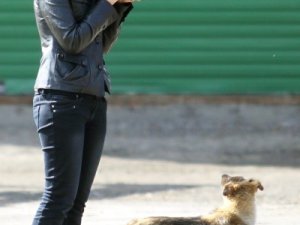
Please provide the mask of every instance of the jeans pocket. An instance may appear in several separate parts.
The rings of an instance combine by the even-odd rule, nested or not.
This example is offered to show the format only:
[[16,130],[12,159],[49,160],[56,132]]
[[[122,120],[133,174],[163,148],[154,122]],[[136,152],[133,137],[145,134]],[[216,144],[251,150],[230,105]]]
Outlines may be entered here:
[[39,117],[40,105],[34,104],[33,107],[33,118],[36,128],[39,129]]
[[77,108],[78,104],[78,99],[72,99],[67,97],[61,96],[52,96],[52,100],[50,104],[51,111],[54,113],[61,113],[66,112],[64,113],[72,112]]

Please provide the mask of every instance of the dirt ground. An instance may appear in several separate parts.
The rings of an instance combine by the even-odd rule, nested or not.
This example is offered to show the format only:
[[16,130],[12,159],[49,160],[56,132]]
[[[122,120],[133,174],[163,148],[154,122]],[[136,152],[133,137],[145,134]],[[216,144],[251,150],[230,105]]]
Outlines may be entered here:
[[[144,105],[138,104],[114,104],[108,108],[108,130],[104,153],[101,163],[85,213],[83,225],[122,225],[132,218],[157,215],[178,216],[194,216],[204,214],[219,206],[222,200],[220,185],[220,178],[223,173],[259,178],[266,189],[257,194],[257,225],[300,225],[300,109],[299,105],[225,103],[182,103],[180,104]],[[30,224],[42,192],[43,184],[43,161],[31,115],[31,105],[0,105],[0,178],[0,217],[1,225],[23,225]]]

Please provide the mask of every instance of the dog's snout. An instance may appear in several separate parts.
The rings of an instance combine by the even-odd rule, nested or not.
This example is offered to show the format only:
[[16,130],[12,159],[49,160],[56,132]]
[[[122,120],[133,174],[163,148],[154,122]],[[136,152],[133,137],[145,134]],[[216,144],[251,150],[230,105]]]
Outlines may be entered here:
[[256,186],[257,188],[258,189],[262,191],[264,190],[264,187],[262,185],[260,181],[253,179],[249,179],[248,181]]
[[258,189],[262,191],[264,190],[264,188],[260,182],[258,182]]

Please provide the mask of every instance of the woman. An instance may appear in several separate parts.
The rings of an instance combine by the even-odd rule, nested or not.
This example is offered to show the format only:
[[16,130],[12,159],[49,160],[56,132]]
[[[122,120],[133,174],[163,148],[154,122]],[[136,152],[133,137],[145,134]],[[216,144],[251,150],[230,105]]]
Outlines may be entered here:
[[117,37],[120,25],[132,8],[132,0],[34,0],[35,15],[43,53],[40,66],[35,85],[35,95],[33,101],[33,115],[44,154],[45,168],[45,188],[40,205],[34,218],[33,225],[77,225],[81,224],[82,215],[101,156],[106,130],[106,107],[105,92],[109,92],[110,87],[109,78],[104,65],[103,54],[107,52]]

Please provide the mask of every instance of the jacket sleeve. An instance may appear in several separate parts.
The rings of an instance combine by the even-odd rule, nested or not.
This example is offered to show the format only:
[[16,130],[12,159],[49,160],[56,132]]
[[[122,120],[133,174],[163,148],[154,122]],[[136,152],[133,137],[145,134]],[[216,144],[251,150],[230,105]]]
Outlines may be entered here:
[[130,3],[126,4],[122,3],[116,3],[114,6],[118,14],[119,15],[117,20],[114,22],[108,27],[103,31],[103,49],[104,53],[107,53],[111,48],[113,44],[116,40],[117,39],[119,34],[120,28],[121,23],[125,21],[125,19],[129,13],[133,8],[133,5]]
[[84,49],[93,41],[96,36],[119,18],[119,16],[115,8],[108,1],[104,0],[99,1],[87,16],[80,22],[76,22],[76,21],[73,15],[69,0],[40,0],[40,6],[42,14],[51,32],[62,48],[67,52],[75,54],[80,52]]

